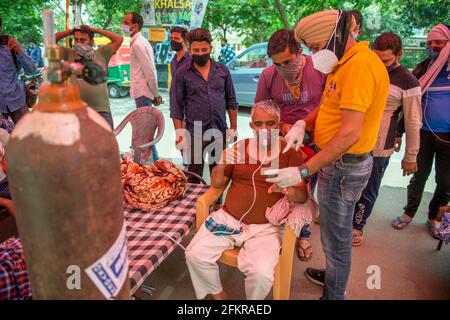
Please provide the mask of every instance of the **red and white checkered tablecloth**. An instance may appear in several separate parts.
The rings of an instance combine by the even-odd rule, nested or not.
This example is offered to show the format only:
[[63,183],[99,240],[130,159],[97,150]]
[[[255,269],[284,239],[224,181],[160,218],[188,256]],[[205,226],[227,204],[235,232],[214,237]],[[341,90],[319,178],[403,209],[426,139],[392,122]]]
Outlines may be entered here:
[[[161,263],[177,246],[172,240],[164,236],[161,232],[179,241],[186,237],[195,224],[196,208],[196,202],[199,197],[208,190],[209,186],[197,184],[189,184],[184,196],[177,200],[170,203],[165,207],[159,210],[147,212],[129,207],[124,201],[124,213],[127,224],[127,232],[129,263],[129,275],[133,294],[141,286],[150,273],[156,269]],[[0,268],[0,297],[4,299],[27,298],[31,297],[28,277],[23,256],[18,260],[24,266],[19,273]],[[14,243],[17,252],[23,252],[18,236],[2,244]],[[9,253],[8,259],[1,257],[5,264],[15,261]],[[26,288],[26,292],[20,293],[17,288]],[[140,231],[133,228],[157,231]],[[11,282],[8,277],[13,277],[15,282]]]
[[[129,275],[131,283],[131,289],[133,293],[142,285],[145,280],[178,245],[161,233],[163,233],[175,239],[180,242],[185,237],[189,234],[190,230],[195,226],[196,206],[197,199],[208,190],[209,186],[198,184],[189,184],[184,197],[172,202],[164,208],[158,210],[147,212],[129,207],[125,202],[125,218],[128,225],[127,230],[129,265]],[[148,230],[157,230],[147,232],[134,229],[136,228]]]

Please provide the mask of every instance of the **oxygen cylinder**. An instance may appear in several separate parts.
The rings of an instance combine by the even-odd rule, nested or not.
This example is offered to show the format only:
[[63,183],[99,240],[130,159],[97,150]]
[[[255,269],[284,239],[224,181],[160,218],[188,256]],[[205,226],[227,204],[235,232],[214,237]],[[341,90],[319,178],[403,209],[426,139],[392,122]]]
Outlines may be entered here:
[[[130,299],[130,286],[128,276],[128,259],[122,196],[119,152],[116,140],[109,126],[101,116],[81,101],[76,87],[55,81],[46,83],[39,89],[39,101],[32,112],[23,117],[11,135],[6,154],[9,181],[16,212],[16,219],[21,240],[34,299]],[[57,48],[49,48],[46,53],[56,61],[60,58]]]

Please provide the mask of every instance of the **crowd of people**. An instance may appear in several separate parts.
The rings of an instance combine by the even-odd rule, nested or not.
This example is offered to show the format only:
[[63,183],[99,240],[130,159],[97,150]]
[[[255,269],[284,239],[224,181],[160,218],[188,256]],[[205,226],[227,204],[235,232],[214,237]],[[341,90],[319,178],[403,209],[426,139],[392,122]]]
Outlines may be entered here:
[[[426,225],[432,237],[439,239],[438,211],[447,206],[450,199],[450,30],[448,25],[439,24],[429,32],[426,44],[429,56],[411,73],[400,62],[403,52],[401,37],[392,32],[381,33],[372,43],[356,40],[364,30],[362,16],[358,11],[326,10],[302,18],[293,30],[284,29],[276,31],[269,39],[267,53],[273,64],[264,69],[259,79],[250,124],[255,137],[238,141],[238,104],[230,72],[226,64],[236,56],[227,43],[223,40],[219,61],[212,59],[212,37],[208,29],[199,28],[188,31],[180,26],[170,29],[171,49],[176,52],[171,62],[170,113],[176,134],[175,147],[180,151],[187,170],[202,177],[205,165],[209,166],[212,188],[229,188],[224,201],[208,218],[193,238],[186,251],[186,259],[196,296],[201,300],[210,294],[214,300],[228,298],[221,285],[217,261],[224,250],[239,246],[238,267],[245,275],[245,291],[248,299],[264,299],[271,289],[281,246],[281,228],[269,223],[266,210],[285,200],[299,207],[316,193],[320,216],[321,241],[326,260],[325,268],[306,268],[306,278],[324,287],[322,299],[340,300],[344,298],[350,272],[352,247],[362,245],[365,227],[375,205],[383,176],[392,154],[399,151],[405,133],[405,150],[401,164],[403,175],[412,175],[407,191],[407,203],[402,214],[392,220],[392,227],[399,230],[408,226],[416,214],[434,159],[436,171],[436,189],[430,204]],[[130,94],[138,108],[157,106],[164,102],[159,92],[153,47],[142,35],[143,19],[138,13],[127,13],[123,19],[122,33],[131,37]],[[28,112],[23,87],[17,80],[17,64],[31,70],[36,66],[15,39],[9,37],[8,43],[0,46],[0,110],[6,122],[9,117],[15,124]],[[71,36],[74,40],[74,48],[61,48],[65,61],[93,60],[106,69],[112,56],[122,44],[123,37],[113,32],[84,25],[78,28],[56,33],[56,41]],[[114,128],[106,84],[93,85],[79,78],[76,82],[82,100],[95,110]],[[313,253],[310,241],[311,229],[309,220],[297,232],[297,256],[302,261],[311,260]],[[94,50],[94,34],[103,35],[112,41],[108,44]],[[313,55],[303,55],[301,44],[311,50]],[[158,151],[153,147],[153,161],[158,159]]]

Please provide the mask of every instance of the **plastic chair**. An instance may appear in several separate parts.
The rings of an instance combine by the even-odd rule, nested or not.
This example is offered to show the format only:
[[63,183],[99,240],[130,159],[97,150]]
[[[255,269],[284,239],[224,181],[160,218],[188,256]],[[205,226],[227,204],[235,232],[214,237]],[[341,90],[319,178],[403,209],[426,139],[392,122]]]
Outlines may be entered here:
[[[279,260],[275,268],[273,288],[273,296],[274,300],[289,300],[290,296],[290,292],[293,260],[296,240],[296,236],[293,230],[289,226],[285,225],[283,240]],[[198,231],[209,214],[209,209],[224,192],[225,188],[218,189],[211,186],[208,191],[197,200],[196,207],[197,212],[196,217],[196,230]],[[225,250],[219,260],[221,262],[230,266],[237,268],[237,259],[240,248],[233,248],[235,249]]]
[[[163,114],[160,110],[154,107],[142,107],[135,110],[125,117],[121,123],[114,130],[114,134],[117,136],[129,122],[132,127],[132,141],[131,146],[134,151],[134,162],[141,164],[150,160],[152,155],[152,146],[159,142],[163,135],[165,126]],[[155,138],[155,133],[156,129],[158,130]]]

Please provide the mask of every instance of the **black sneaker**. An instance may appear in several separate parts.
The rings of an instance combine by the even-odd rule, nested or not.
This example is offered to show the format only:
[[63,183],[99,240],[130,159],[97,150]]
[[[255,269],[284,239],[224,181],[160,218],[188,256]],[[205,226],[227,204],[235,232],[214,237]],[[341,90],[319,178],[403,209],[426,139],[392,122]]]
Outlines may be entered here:
[[323,286],[324,286],[325,270],[326,269],[319,269],[311,268],[307,268],[305,271],[305,276],[312,282],[318,285]]

